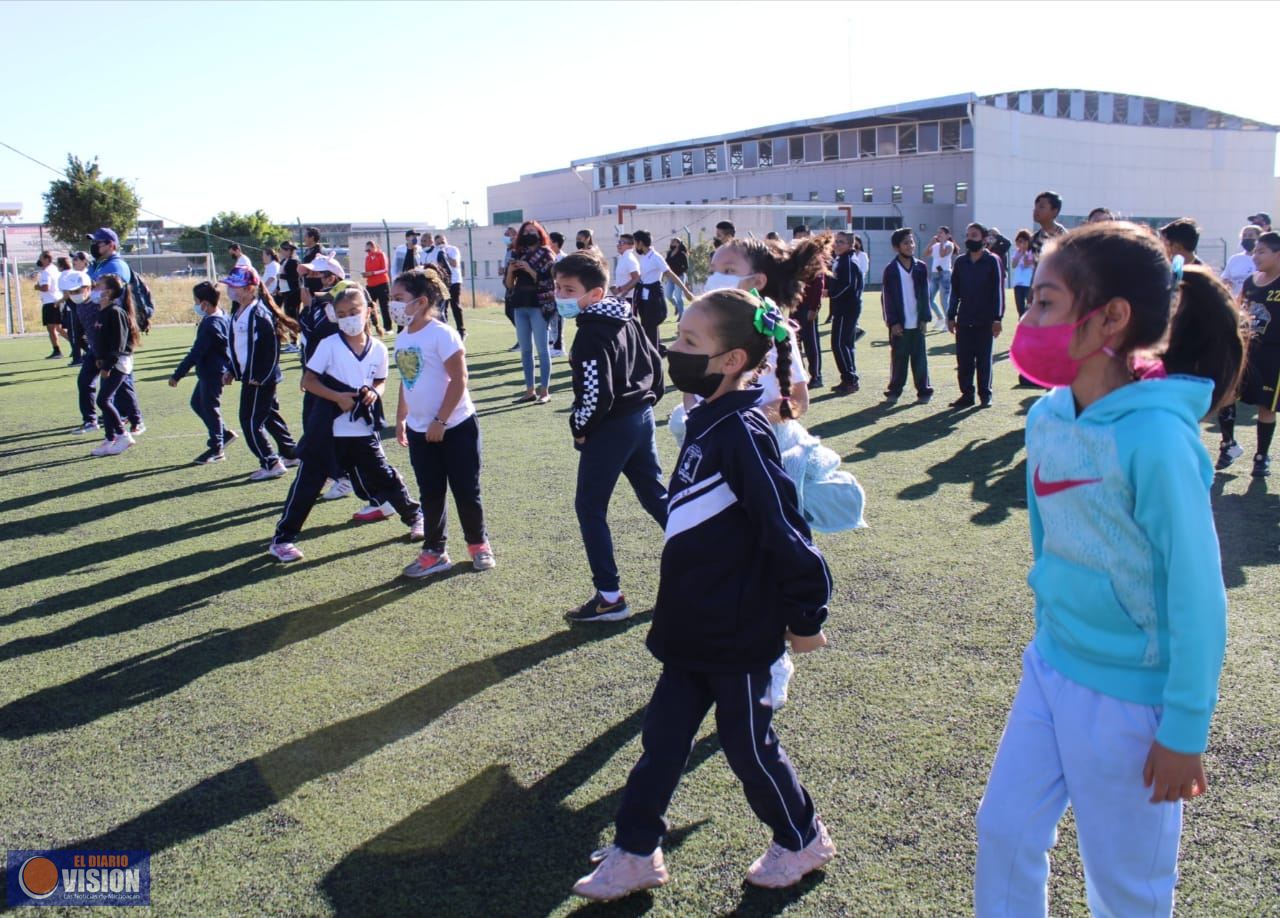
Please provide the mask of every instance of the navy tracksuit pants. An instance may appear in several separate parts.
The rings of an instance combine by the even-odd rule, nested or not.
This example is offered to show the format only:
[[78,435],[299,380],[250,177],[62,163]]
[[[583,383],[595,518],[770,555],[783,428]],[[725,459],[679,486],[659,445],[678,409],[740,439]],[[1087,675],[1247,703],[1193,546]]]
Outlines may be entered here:
[[887,391],[895,395],[901,395],[907,381],[908,365],[919,397],[929,396],[933,394],[928,368],[925,332],[920,327],[904,329],[900,336],[890,338],[891,358],[891,376]]
[[439,443],[427,442],[425,433],[408,429],[407,434],[409,453],[420,495],[425,525],[424,550],[443,554],[447,541],[447,523],[446,502],[447,490],[452,492],[467,546],[476,546],[488,543],[480,487],[481,459],[481,437],[477,419],[473,415],[465,421],[447,430]]
[[221,396],[224,387],[221,376],[205,377],[198,377],[190,401],[190,407],[206,426],[209,434],[207,445],[210,449],[221,450],[225,444],[226,432],[221,413]]
[[400,475],[388,462],[376,434],[365,437],[332,437],[332,450],[327,449],[318,457],[305,448],[286,501],[284,511],[276,529],[274,544],[289,543],[296,539],[330,475],[327,459],[329,455],[336,456],[339,465],[358,487],[376,503],[390,502],[405,523],[411,525],[421,514],[420,505],[410,496]]
[[80,414],[84,423],[91,424],[97,422],[97,413],[95,401],[100,371],[96,365],[92,352],[86,350],[83,356],[83,361],[80,366],[77,381]]
[[718,735],[728,763],[742,784],[749,803],[756,815],[772,829],[774,842],[790,850],[800,850],[813,841],[818,831],[813,801],[800,782],[771,725],[773,710],[769,703],[770,672],[767,667],[760,671],[729,673],[696,672],[665,665],[646,711],[642,736],[643,754],[628,777],[616,821],[615,845],[630,853],[646,856],[659,846],[669,826],[664,816],[684,770],[700,725],[714,704]]
[[992,356],[994,339],[990,322],[979,325],[957,325],[955,333],[956,341],[957,369],[959,387],[963,396],[973,398],[975,391],[974,383],[975,371],[977,379],[977,394],[982,401],[989,401],[992,396]]
[[811,383],[817,384],[822,382],[822,357],[819,333],[819,326],[816,316],[811,320],[808,313],[802,310],[794,314],[799,326],[795,333],[801,347]]
[[[346,473],[341,467],[335,455],[331,453],[326,460],[322,460],[317,457],[312,457],[317,461],[327,461],[327,473],[329,478],[335,481],[341,478],[347,477]],[[315,402],[320,398],[310,392],[303,391],[302,420],[305,428],[306,420],[314,409]],[[369,495],[360,492],[353,482],[353,488],[361,499],[369,499]]]
[[843,384],[857,384],[859,380],[856,366],[855,339],[861,309],[860,305],[833,308],[831,343],[833,356]]
[[[241,384],[239,417],[246,444],[264,469],[269,468],[282,458],[294,458],[296,445],[281,414],[277,397],[277,383],[270,380],[256,386],[243,379]],[[276,449],[272,448],[268,435],[275,441]]]

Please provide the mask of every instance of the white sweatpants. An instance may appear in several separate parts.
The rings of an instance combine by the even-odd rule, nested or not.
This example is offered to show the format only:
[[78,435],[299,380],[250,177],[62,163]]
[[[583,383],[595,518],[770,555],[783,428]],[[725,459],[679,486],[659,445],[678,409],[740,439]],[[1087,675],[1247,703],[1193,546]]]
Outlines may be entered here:
[[1048,853],[1057,840],[1057,825],[1069,803],[1073,807],[1086,879],[1088,905],[1093,916],[1168,916],[1172,914],[1182,810],[1182,802],[1152,804],[1141,774],[1159,723],[1160,708],[1127,702],[1101,694],[1067,678],[1049,666],[1032,643],[1023,654],[1023,673],[977,817],[978,853],[975,883],[975,903],[977,916],[1047,916]]

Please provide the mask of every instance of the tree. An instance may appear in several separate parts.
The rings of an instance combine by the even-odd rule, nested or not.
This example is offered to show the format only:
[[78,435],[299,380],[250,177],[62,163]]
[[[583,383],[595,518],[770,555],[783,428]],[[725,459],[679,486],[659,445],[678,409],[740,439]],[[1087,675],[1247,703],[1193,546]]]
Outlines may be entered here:
[[453,218],[448,226],[448,230],[461,229],[465,229],[469,227],[475,227],[479,224],[473,219]]
[[710,261],[714,251],[713,244],[709,241],[701,241],[688,249],[689,268],[689,275],[687,281],[691,288],[697,284],[704,284],[710,273]]
[[248,215],[235,212],[220,212],[202,227],[187,227],[178,238],[178,246],[181,251],[192,252],[213,251],[217,266],[229,268],[235,262],[226,251],[230,242],[238,242],[246,249],[246,254],[253,258],[257,251],[267,247],[276,247],[292,235],[287,228],[274,224],[266,213],[260,209]]
[[45,205],[45,221],[57,241],[79,248],[83,246],[84,236],[100,227],[112,227],[122,238],[132,234],[137,224],[140,201],[132,186],[122,179],[103,176],[96,158],[87,163],[68,153],[65,178],[52,181],[48,191],[42,195]]

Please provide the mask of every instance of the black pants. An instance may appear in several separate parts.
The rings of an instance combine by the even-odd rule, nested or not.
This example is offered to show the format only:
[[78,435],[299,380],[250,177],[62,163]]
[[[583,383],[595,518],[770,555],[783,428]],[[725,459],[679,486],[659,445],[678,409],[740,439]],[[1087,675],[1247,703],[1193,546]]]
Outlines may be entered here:
[[902,334],[896,337],[891,337],[891,375],[888,391],[895,395],[900,395],[906,385],[908,365],[919,397],[932,396],[933,390],[930,381],[927,360],[925,333],[920,327],[903,330]]
[[101,412],[104,431],[108,439],[122,435],[124,431],[123,418],[115,402],[126,380],[128,375],[113,367],[109,371],[106,376],[100,376],[97,398],[97,406]]
[[857,327],[861,312],[861,304],[836,307],[833,311],[831,338],[832,353],[843,384],[856,384],[859,380],[856,366],[855,347],[855,339]]
[[[277,382],[269,380],[259,385],[252,385],[246,380],[241,380],[239,418],[246,444],[264,469],[272,466],[281,458],[294,458],[296,445],[281,414],[277,396]],[[275,441],[276,449],[272,448],[268,435]]]
[[461,304],[461,283],[450,283],[449,288],[450,297],[449,302],[449,308],[452,312],[456,329],[461,334],[465,332],[465,324]]
[[226,432],[221,413],[221,398],[223,385],[221,377],[198,377],[190,401],[190,407],[206,426],[209,434],[207,445],[210,449],[221,450],[225,444]]
[[978,397],[985,402],[991,400],[992,356],[994,338],[990,323],[972,326],[958,325],[955,332],[956,340],[957,372],[959,387],[963,396],[974,397],[974,378],[976,370]]
[[[421,513],[420,505],[412,499],[400,474],[388,463],[377,434],[363,437],[332,437],[332,450],[326,448],[323,453],[335,455],[340,466],[376,503],[390,502],[407,525],[412,525]],[[330,471],[326,462],[304,453],[285,503],[283,515],[277,526],[273,542],[277,544],[294,542],[319,497]]]
[[441,442],[429,443],[424,433],[408,429],[407,434],[410,457],[420,494],[425,525],[424,550],[439,553],[445,551],[447,536],[446,489],[452,491],[467,546],[486,544],[487,538],[480,489],[481,455],[481,436],[477,420],[474,415],[457,426],[447,429]]
[[664,816],[681,777],[698,730],[709,709],[715,705],[717,730],[724,753],[756,815],[773,830],[773,841],[790,850],[799,850],[812,842],[818,832],[813,802],[800,782],[771,725],[773,710],[768,704],[770,672],[716,673],[692,672],[668,666],[663,669],[647,709],[642,734],[643,754],[628,777],[616,821],[616,845],[629,853],[647,855],[657,848],[669,827]]
[[1030,286],[1015,286],[1013,290],[1015,298],[1015,303],[1018,314],[1020,318],[1027,311],[1027,301],[1030,290]]
[[84,353],[87,349],[74,306],[64,309],[63,318],[63,325],[68,335],[72,361],[80,361]]
[[84,353],[77,380],[79,407],[83,422],[88,424],[95,423],[97,419],[95,400],[99,378],[99,370],[96,365],[92,352],[86,349]]
[[370,298],[378,305],[382,321],[383,330],[390,330],[392,324],[389,309],[389,291],[391,286],[387,283],[371,286],[367,288]]
[[[326,453],[322,456],[318,455],[309,457],[313,460],[313,465],[318,462],[326,465],[328,477],[336,481],[341,478],[348,477],[340,465],[332,448],[326,447]],[[305,431],[306,421],[320,397],[312,393],[304,391],[303,395],[302,410],[303,425]],[[363,499],[369,499],[369,495],[357,490],[357,496]],[[305,437],[299,448],[306,446]]]
[[819,327],[816,316],[810,320],[808,311],[801,310],[794,315],[799,326],[795,333],[799,342],[807,368],[811,383],[817,384],[822,382],[822,356],[820,344]]
[[637,285],[635,302],[640,323],[646,335],[660,352],[664,352],[660,339],[660,327],[667,317],[667,307],[661,283]]
[[504,313],[512,325],[515,326],[515,308],[510,290],[506,292],[504,299]]

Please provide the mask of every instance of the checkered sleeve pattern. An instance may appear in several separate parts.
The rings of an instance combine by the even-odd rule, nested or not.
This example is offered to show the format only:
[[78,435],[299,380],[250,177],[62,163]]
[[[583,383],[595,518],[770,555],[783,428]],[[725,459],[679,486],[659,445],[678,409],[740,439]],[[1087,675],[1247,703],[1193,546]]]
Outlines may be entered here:
[[582,364],[582,391],[578,406],[572,411],[572,421],[575,432],[581,431],[590,421],[596,409],[599,398],[599,366],[597,360],[588,360]]

